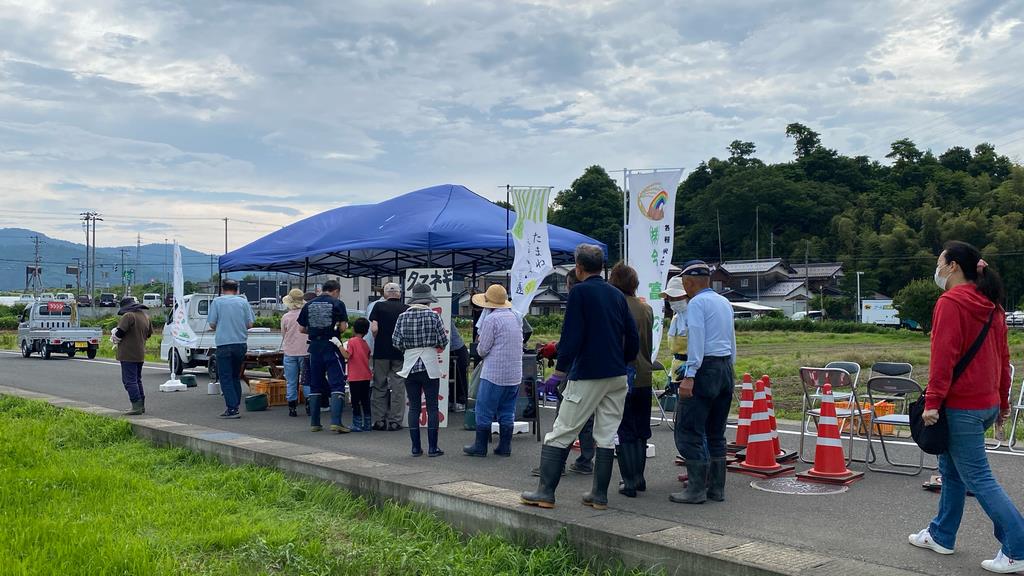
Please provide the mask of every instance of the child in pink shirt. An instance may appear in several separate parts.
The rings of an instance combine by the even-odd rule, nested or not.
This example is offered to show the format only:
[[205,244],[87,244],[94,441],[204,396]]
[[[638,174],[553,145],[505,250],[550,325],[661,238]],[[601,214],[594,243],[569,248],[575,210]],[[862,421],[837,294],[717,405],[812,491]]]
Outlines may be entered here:
[[371,417],[370,398],[370,387],[372,376],[370,365],[370,349],[364,337],[369,332],[370,326],[369,321],[365,318],[357,318],[353,324],[354,336],[346,341],[343,352],[348,364],[348,375],[353,415],[353,421],[352,432],[371,431],[373,422]]

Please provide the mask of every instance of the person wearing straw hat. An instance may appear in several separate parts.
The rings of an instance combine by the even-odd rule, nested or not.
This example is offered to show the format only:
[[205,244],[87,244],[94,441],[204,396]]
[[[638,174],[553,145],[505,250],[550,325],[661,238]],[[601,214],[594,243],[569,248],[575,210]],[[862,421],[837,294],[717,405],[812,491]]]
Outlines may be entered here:
[[690,298],[686,311],[687,337],[687,359],[675,374],[681,378],[679,385],[679,401],[676,412],[675,441],[677,449],[684,458],[688,473],[688,484],[684,491],[670,495],[670,500],[677,503],[700,504],[709,499],[723,501],[726,472],[726,426],[733,396],[736,347],[733,312],[730,302],[710,288],[711,269],[704,261],[692,260],[684,265],[682,273],[684,290]]
[[419,283],[413,286],[408,309],[398,316],[392,338],[392,346],[403,353],[403,363],[398,375],[404,379],[409,408],[407,422],[409,429],[413,456],[423,455],[420,440],[420,416],[425,396],[427,413],[428,457],[442,456],[444,452],[438,447],[438,432],[439,424],[438,397],[441,371],[438,350],[447,347],[449,340],[445,326],[439,315],[428,306],[438,301],[428,284]]
[[[298,317],[305,302],[303,291],[297,288],[290,291],[281,301],[288,310],[281,318],[282,345],[284,372],[286,383],[286,397],[288,404],[288,412],[290,417],[297,417],[298,393],[298,388],[303,377],[308,370],[309,364],[308,338],[301,330],[298,324]],[[306,410],[308,416],[308,404]]]
[[463,451],[469,456],[486,457],[488,444],[491,434],[491,423],[496,420],[499,424],[499,442],[493,453],[502,456],[511,456],[511,440],[514,428],[515,405],[522,379],[523,348],[522,322],[512,310],[505,287],[494,283],[483,293],[472,296],[472,304],[490,312],[483,320],[479,332],[477,354],[483,358],[483,362],[475,408],[476,432],[474,445],[464,446]]

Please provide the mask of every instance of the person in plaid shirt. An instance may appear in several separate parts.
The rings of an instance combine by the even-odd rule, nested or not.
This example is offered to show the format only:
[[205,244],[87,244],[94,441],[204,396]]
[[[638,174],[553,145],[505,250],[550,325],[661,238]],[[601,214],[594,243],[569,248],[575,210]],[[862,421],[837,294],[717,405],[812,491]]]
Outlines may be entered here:
[[449,341],[443,321],[428,305],[437,302],[429,286],[421,283],[412,287],[409,309],[399,315],[392,338],[393,346],[404,354],[403,367],[397,374],[404,378],[409,406],[408,421],[413,456],[419,456],[423,453],[420,441],[419,418],[424,395],[426,397],[427,417],[428,457],[435,457],[445,454],[438,446],[438,431],[439,423],[438,398],[441,369],[437,351],[446,347]]

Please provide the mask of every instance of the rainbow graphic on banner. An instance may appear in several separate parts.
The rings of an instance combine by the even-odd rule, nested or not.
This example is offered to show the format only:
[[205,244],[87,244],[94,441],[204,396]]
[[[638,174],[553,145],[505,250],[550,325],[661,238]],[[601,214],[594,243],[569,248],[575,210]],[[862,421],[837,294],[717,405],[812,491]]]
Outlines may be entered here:
[[650,220],[657,221],[664,219],[665,212],[669,199],[668,192],[657,183],[647,187],[639,193],[637,199],[641,213]]

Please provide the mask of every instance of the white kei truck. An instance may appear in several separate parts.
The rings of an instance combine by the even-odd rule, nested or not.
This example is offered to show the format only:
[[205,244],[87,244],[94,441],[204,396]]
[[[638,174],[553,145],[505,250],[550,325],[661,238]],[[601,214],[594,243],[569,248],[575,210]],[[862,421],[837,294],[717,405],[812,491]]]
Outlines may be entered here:
[[101,328],[81,328],[75,302],[52,301],[37,301],[27,306],[20,317],[17,337],[22,356],[28,358],[34,353],[39,353],[42,358],[49,360],[54,353],[62,353],[73,359],[78,352],[84,352],[90,360],[96,357],[102,335]]
[[[217,380],[215,333],[209,326],[208,317],[210,305],[216,296],[212,294],[193,294],[182,297],[189,325],[199,339],[195,346],[188,347],[177,345],[172,347],[171,324],[170,320],[173,316],[174,308],[170,309],[168,319],[163,331],[160,353],[160,357],[168,362],[168,368],[178,376],[186,369],[205,365],[212,382]],[[253,328],[248,331],[247,347],[249,351],[261,350],[266,351],[280,350],[282,341],[281,332],[273,332],[268,328]]]

